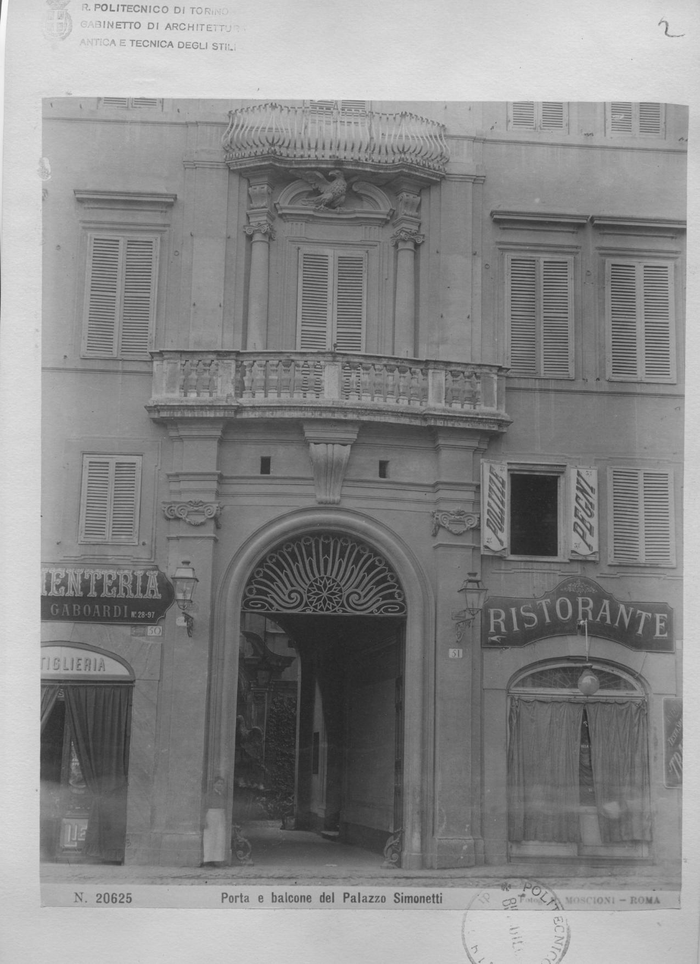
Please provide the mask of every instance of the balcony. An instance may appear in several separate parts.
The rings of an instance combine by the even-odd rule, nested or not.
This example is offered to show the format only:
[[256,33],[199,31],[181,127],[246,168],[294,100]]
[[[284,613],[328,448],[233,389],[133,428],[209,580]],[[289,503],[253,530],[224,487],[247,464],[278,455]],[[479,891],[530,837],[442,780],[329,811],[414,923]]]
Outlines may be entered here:
[[445,127],[437,122],[405,111],[394,114],[366,110],[326,109],[286,106],[274,102],[229,111],[230,122],[222,141],[229,167],[244,172],[264,164],[289,169],[338,163],[348,168],[393,174],[405,173],[420,176],[429,182],[439,180],[444,174],[449,155],[445,139]]
[[306,352],[165,351],[153,352],[153,396],[146,407],[154,420],[177,418],[333,418],[426,426],[472,427],[492,432],[504,432],[510,421],[505,411],[505,369],[497,366],[397,358],[383,356]]

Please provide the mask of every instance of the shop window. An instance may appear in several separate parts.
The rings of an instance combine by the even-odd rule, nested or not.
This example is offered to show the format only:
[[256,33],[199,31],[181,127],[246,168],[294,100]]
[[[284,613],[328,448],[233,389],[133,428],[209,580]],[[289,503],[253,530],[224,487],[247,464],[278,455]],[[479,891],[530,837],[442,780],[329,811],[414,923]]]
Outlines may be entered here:
[[626,380],[650,382],[671,382],[675,380],[673,266],[665,262],[624,259],[610,259],[606,266],[606,307],[608,338],[608,377],[613,380]]
[[335,350],[343,352],[360,352],[364,350],[367,274],[366,253],[347,250],[319,249],[300,251],[298,298],[298,349],[303,350]]
[[608,134],[649,137],[662,137],[664,133],[664,107],[661,103],[645,102],[640,103],[628,102],[611,102],[606,107],[606,126]]
[[138,358],[146,359],[151,346],[155,314],[159,239],[152,236],[105,234],[92,234],[89,238],[82,353],[86,357]]
[[609,470],[610,513],[612,530],[610,540],[610,562],[621,564],[641,564],[667,566],[675,564],[675,550],[673,534],[673,497],[672,476],[669,472],[616,467]]
[[140,456],[84,455],[83,462],[79,540],[83,543],[95,543],[138,544],[138,529],[142,460]]
[[652,837],[646,701],[642,689],[631,676],[610,666],[593,663],[589,667],[600,683],[594,696],[584,696],[576,685],[583,669],[582,664],[541,667],[525,672],[510,689],[508,756],[508,826],[510,856],[570,856],[645,857]]
[[506,263],[506,307],[509,335],[510,359],[510,375],[558,378],[572,378],[573,262],[570,257],[509,254]]
[[511,102],[509,106],[509,113],[508,120],[510,129],[537,130],[566,130],[568,126],[568,117],[567,104],[563,102]]

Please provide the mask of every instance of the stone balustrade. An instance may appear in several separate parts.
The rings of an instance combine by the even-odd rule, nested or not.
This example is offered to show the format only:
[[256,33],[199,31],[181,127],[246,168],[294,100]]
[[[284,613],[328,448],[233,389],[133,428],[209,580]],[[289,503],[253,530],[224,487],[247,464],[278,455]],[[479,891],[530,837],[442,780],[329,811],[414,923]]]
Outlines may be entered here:
[[154,351],[153,396],[148,406],[152,413],[186,414],[203,413],[208,409],[232,417],[260,414],[265,410],[274,417],[298,417],[299,412],[320,416],[327,410],[343,409],[372,421],[393,416],[423,423],[430,414],[464,417],[482,416],[507,421],[504,405],[504,370],[497,366],[394,358],[386,356],[304,352]]
[[284,159],[290,162],[337,163],[372,165],[390,169],[406,166],[440,174],[444,173],[449,156],[445,136],[445,127],[437,122],[406,111],[394,114],[366,110],[320,109],[266,103],[229,111],[229,125],[223,139],[227,162],[233,167],[244,166],[247,161],[263,157]]

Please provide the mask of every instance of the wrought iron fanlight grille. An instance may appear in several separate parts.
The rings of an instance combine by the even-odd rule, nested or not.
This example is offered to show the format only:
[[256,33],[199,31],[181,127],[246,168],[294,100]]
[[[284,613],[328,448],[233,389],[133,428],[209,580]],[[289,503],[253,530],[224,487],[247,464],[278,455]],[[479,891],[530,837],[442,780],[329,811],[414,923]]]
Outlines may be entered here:
[[366,544],[343,535],[325,533],[304,536],[284,544],[266,556],[250,577],[244,593],[242,610],[256,612],[373,615],[402,615],[406,613],[405,597],[396,575],[384,558]]

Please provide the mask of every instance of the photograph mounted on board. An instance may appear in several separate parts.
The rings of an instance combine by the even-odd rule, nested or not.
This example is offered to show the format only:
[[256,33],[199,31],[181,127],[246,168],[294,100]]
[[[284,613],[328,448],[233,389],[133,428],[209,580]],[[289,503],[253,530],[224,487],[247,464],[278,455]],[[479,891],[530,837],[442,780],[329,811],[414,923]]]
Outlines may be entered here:
[[678,907],[681,862],[683,330],[687,108],[659,103],[293,101],[267,102],[111,97],[47,97],[43,125],[43,472],[41,866],[43,883],[265,884],[466,888],[511,878],[570,888],[655,891]]

